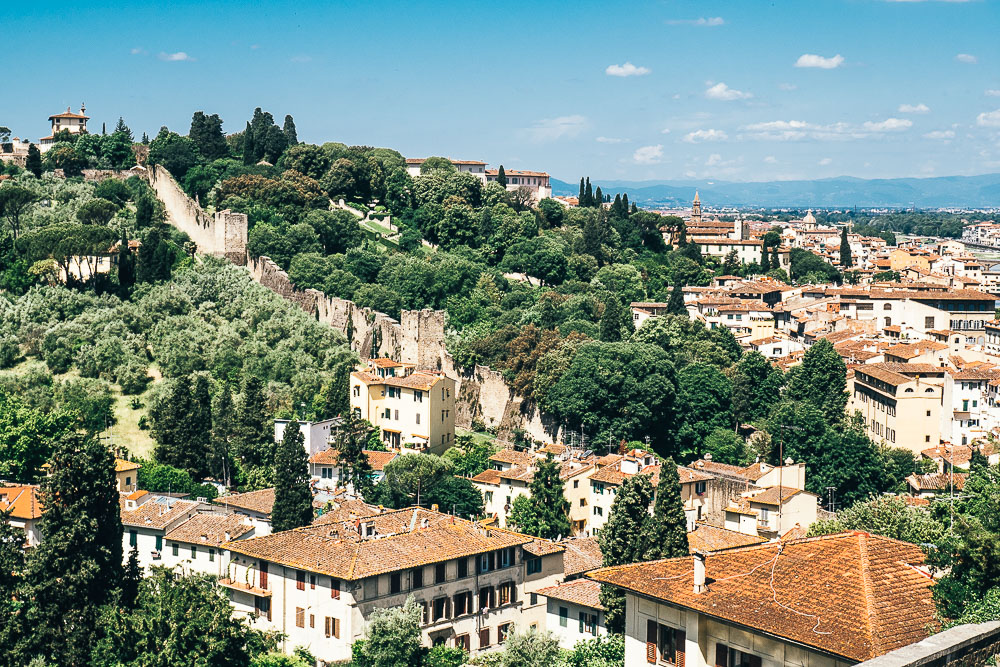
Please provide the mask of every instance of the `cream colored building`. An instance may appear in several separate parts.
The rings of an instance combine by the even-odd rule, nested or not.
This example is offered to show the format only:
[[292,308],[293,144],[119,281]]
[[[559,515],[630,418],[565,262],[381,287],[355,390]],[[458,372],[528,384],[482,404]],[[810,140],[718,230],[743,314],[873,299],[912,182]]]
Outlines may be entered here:
[[818,495],[790,486],[772,486],[761,489],[754,489],[732,503],[725,513],[725,529],[749,535],[779,536],[796,526],[806,531],[817,519]]
[[383,440],[389,447],[407,452],[441,454],[453,445],[455,436],[455,381],[439,371],[425,370],[415,371],[412,366],[385,359],[369,360],[367,368],[351,373],[350,402],[355,415],[368,421],[379,429]]
[[875,442],[883,442],[891,446],[909,449],[916,455],[928,447],[938,445],[943,433],[950,433],[951,419],[951,383],[946,381],[944,368],[927,364],[882,363],[858,365],[849,376],[847,386],[850,398],[847,407],[849,416],[859,411],[864,418],[867,433]]
[[590,579],[576,579],[554,586],[541,589],[538,594],[547,598],[546,615],[544,629],[554,635],[558,640],[561,648],[569,650],[578,642],[607,635],[605,624],[605,609],[599,600],[600,584]]
[[163,496],[155,496],[139,490],[141,504],[136,504],[136,500],[127,500],[123,494],[124,507],[121,513],[123,528],[123,558],[126,563],[132,549],[136,549],[140,568],[147,570],[152,566],[164,565],[164,545],[165,535],[196,514],[202,509],[208,509],[202,503]]
[[771,543],[707,554],[601,569],[587,575],[598,582],[618,587],[626,594],[625,664],[701,667],[848,667],[926,638],[935,624],[935,608],[931,595],[932,579],[924,569],[924,553],[915,545],[857,532]]
[[45,152],[55,143],[55,139],[54,135],[64,130],[72,134],[79,134],[87,132],[87,122],[90,118],[85,115],[85,106],[81,106],[80,113],[73,113],[68,106],[66,112],[52,115],[48,118],[51,124],[51,131],[49,136],[41,138],[39,142],[39,148],[40,152]]
[[178,567],[182,572],[205,574],[220,577],[225,576],[230,555],[222,545],[232,541],[254,537],[254,530],[251,520],[247,517],[236,514],[224,514],[209,512],[196,514],[174,526],[166,532],[163,539],[164,543],[159,564],[171,568]]
[[558,583],[563,571],[563,548],[551,542],[482,525],[420,508],[407,508],[344,521],[317,522],[312,526],[224,545],[233,553],[226,575],[219,583],[227,589],[236,613],[252,618],[256,628],[284,633],[282,648],[287,652],[300,645],[308,648],[321,662],[347,661],[351,656],[351,644],[364,636],[367,620],[374,609],[401,606],[411,595],[423,609],[421,628],[424,645],[443,643],[477,653],[500,644],[515,625],[543,627],[546,601],[537,591]]
[[25,535],[25,545],[29,547],[38,546],[42,537],[38,527],[38,522],[42,515],[42,506],[37,485],[13,485],[11,486],[0,486],[0,512],[8,514],[8,520],[11,525],[24,531]]
[[141,465],[137,463],[121,459],[115,459],[115,468],[117,488],[119,493],[131,493],[137,490],[137,476]]

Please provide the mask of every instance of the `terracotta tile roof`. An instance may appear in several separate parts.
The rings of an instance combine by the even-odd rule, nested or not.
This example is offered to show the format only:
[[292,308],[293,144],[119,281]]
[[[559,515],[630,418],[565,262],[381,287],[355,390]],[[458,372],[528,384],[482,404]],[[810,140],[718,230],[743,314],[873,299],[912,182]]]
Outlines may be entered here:
[[623,457],[618,454],[607,454],[597,459],[595,463],[597,466],[601,467],[613,464],[619,462]]
[[[489,529],[449,515],[417,508],[387,512],[367,519],[298,528],[252,539],[229,543],[225,546],[233,552],[299,569],[325,574],[346,580],[356,580],[375,575],[516,546],[524,546],[541,541],[529,536],[498,529]],[[374,537],[361,537],[369,524],[374,528]]]
[[39,487],[35,485],[20,485],[18,486],[6,486],[0,487],[0,512],[11,512],[12,517],[23,520],[32,520],[40,518],[43,512],[39,496]]
[[506,448],[498,451],[491,456],[490,460],[502,463],[506,463],[514,465],[528,466],[535,462],[535,456],[529,452],[518,451],[511,448]]
[[237,510],[244,510],[270,516],[274,502],[274,488],[261,489],[262,490],[233,494],[216,498],[213,503]]
[[808,529],[802,526],[797,522],[793,527],[787,530],[784,534],[780,535],[780,539],[783,541],[789,541],[807,538]]
[[587,579],[578,579],[554,586],[540,589],[536,592],[551,599],[564,601],[594,609],[605,610],[599,599],[601,583]]
[[494,485],[498,485],[500,481],[500,475],[498,471],[492,469],[488,469],[471,478],[473,482]]
[[553,456],[557,456],[563,454],[567,451],[568,447],[564,445],[550,443],[539,449],[537,453],[546,454],[552,454]]
[[137,463],[121,459],[115,458],[115,469],[116,473],[124,472],[139,469],[141,466]]
[[913,489],[919,491],[947,491],[951,489],[953,484],[956,491],[962,490],[968,477],[967,473],[955,473],[944,473],[912,474],[906,478],[908,485]]
[[404,377],[397,377],[393,376],[385,377],[379,377],[364,371],[355,371],[350,374],[367,385],[376,384],[384,384],[388,386],[420,389],[425,390],[429,390],[438,382],[445,376],[436,373],[418,371]]
[[861,532],[848,533],[741,548],[709,554],[706,559],[707,591],[693,593],[693,561],[690,557],[601,569],[586,575],[595,580],[795,642],[857,662],[864,661],[925,638],[935,623],[935,608],[931,595],[932,579],[918,568],[925,560],[918,546]]
[[894,345],[884,350],[885,354],[906,359],[911,359],[921,355],[929,351],[934,352],[948,349],[948,345],[936,341],[926,340],[905,344],[900,344]]
[[232,514],[228,515],[203,513],[197,514],[165,534],[166,539],[182,542],[215,546],[219,546],[229,540],[235,540],[252,530],[252,526],[247,523],[240,516]]
[[165,529],[175,521],[195,513],[200,504],[197,502],[159,496],[138,506],[134,509],[121,512],[122,523],[127,526],[140,527],[152,529]]
[[[750,502],[777,506],[779,497],[779,486],[771,486],[747,498]],[[798,489],[787,487],[782,487],[780,497],[782,503],[786,502],[791,498],[800,493],[807,493]]]
[[90,117],[81,114],[73,113],[68,110],[66,112],[49,116],[49,120],[57,118],[65,118],[82,119],[89,120]]
[[602,467],[591,475],[589,479],[592,481],[607,484],[620,485],[631,475],[621,472],[619,463]]
[[378,515],[383,511],[380,507],[368,504],[361,500],[354,499],[339,501],[334,508],[326,510],[323,514],[313,521],[312,525],[326,525],[346,521],[352,521],[358,519],[362,519]]
[[[530,171],[522,170],[505,170],[505,176],[528,176],[547,177],[550,175],[545,172]],[[498,175],[498,170],[487,169],[485,173],[494,176]]]
[[602,563],[602,555],[598,540],[594,537],[577,537],[562,540],[559,545],[565,548],[563,560],[564,575],[569,578],[600,567]]
[[767,541],[765,538],[754,535],[749,535],[700,522],[695,524],[695,529],[687,534],[690,553],[697,551],[711,552],[763,543]]
[[962,465],[971,461],[972,451],[972,447],[965,445],[946,445],[942,444],[935,447],[929,448],[921,451],[921,455],[930,459],[940,459],[952,465]]
[[543,556],[563,551],[563,547],[551,541],[539,539],[536,539],[524,545],[524,550],[529,553],[535,556]]
[[[689,464],[688,468],[714,476],[720,476],[734,478],[738,478],[754,483],[774,468],[765,464],[757,463],[744,467],[731,465],[704,459],[699,459]],[[767,471],[763,468],[767,465]]]
[[[373,471],[380,471],[384,470],[385,465],[399,455],[398,452],[368,450],[364,450],[368,458],[369,464]],[[329,448],[311,456],[309,460],[310,463],[322,465],[336,465],[339,459],[339,452],[334,448]]]

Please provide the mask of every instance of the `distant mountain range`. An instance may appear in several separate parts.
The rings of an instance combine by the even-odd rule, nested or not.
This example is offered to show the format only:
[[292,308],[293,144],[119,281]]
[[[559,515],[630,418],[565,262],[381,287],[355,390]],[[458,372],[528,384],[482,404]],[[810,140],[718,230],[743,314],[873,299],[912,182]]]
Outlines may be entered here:
[[[688,206],[698,190],[703,204],[708,207],[723,206],[780,208],[784,207],[843,208],[861,207],[868,208],[929,208],[960,207],[977,208],[1000,207],[1000,173],[974,176],[953,176],[926,178],[868,179],[845,177],[811,180],[755,182],[697,181],[591,181],[594,188],[599,186],[605,194],[628,193],[629,199],[643,205]],[[552,178],[554,195],[577,196],[580,183],[568,183]]]

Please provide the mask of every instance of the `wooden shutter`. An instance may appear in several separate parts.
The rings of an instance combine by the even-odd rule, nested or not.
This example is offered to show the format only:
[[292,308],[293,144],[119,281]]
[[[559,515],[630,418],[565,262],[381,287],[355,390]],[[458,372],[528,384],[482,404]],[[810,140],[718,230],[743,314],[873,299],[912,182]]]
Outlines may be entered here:
[[305,627],[305,620],[304,618],[305,612],[304,608],[296,607],[295,610],[295,621],[296,627],[303,628]]
[[716,645],[715,667],[728,667],[728,647],[721,643]]
[[260,562],[260,588],[266,590],[268,587],[268,562]]
[[484,628],[479,631],[479,648],[487,648],[490,644],[490,628]]
[[333,622],[333,634],[335,638],[340,638],[340,620],[334,617]]
[[340,580],[335,579],[331,578],[331,598],[336,599],[340,599]]
[[648,663],[655,664],[657,660],[657,642],[658,624],[652,620],[647,620],[646,657]]
[[315,615],[310,613],[309,618],[309,627],[311,628],[315,628]]
[[305,571],[297,571],[296,576],[296,588],[299,590],[305,590]]
[[685,648],[686,634],[685,630],[675,629],[675,667],[685,667]]
[[332,633],[332,621],[331,617],[325,617],[324,628],[324,633],[326,638],[331,637]]

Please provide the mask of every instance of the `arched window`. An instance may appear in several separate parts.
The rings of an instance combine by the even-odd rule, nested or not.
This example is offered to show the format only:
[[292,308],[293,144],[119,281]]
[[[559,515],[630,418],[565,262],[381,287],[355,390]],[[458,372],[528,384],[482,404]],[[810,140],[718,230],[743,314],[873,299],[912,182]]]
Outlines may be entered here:
[[886,311],[890,311],[892,307],[892,304],[890,303],[886,303],[885,305],[884,303],[883,310]]
[[890,317],[885,317],[885,325],[886,327],[891,326],[892,322]]
[[912,388],[907,388],[904,393],[913,393],[914,391],[914,389]]
[[933,393],[934,391],[934,389],[929,387],[930,388],[925,389],[925,393]]

